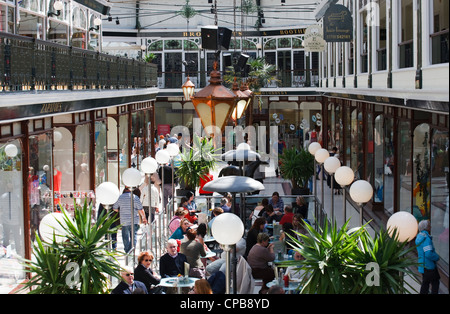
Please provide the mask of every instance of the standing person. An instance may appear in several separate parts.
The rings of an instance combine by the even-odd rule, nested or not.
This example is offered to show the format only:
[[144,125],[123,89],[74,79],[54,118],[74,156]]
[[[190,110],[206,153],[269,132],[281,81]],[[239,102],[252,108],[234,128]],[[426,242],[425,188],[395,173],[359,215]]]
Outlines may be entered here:
[[419,224],[419,233],[416,238],[415,244],[417,245],[419,267],[417,268],[423,277],[420,292],[420,294],[429,294],[429,287],[431,284],[431,294],[438,294],[439,287],[440,281],[440,277],[437,268],[436,263],[440,258],[438,254],[435,251],[431,235],[431,224],[429,220],[422,220]]
[[[110,229],[114,229],[120,225],[119,217],[119,213],[115,211],[109,214],[108,211],[104,206],[105,205],[101,204],[99,206],[97,217],[97,221],[104,215],[110,215],[107,220],[114,220],[116,221],[111,224]],[[113,232],[115,233],[111,233],[112,247],[113,250],[116,250],[117,246],[117,232]]]
[[[162,188],[164,193],[164,198],[162,201],[162,206],[163,210],[166,208],[168,203],[169,199],[173,197],[172,188],[172,184],[175,184],[176,180],[175,173],[174,176],[174,182],[172,182],[172,169],[170,166],[166,165],[162,165],[159,167],[158,174],[162,181],[163,180],[162,184]],[[164,176],[161,175],[164,174]]]
[[[147,221],[143,207],[138,196],[131,193],[130,189],[126,187],[115,204],[113,206],[113,210],[119,211],[120,217],[120,222],[122,226],[122,238],[125,252],[128,253],[136,245],[137,237],[137,232],[139,228],[139,216],[141,216],[143,223],[146,225]],[[133,228],[132,223],[132,214],[134,218],[134,243],[131,243],[131,237]],[[131,208],[131,194],[134,198],[134,206],[133,211]]]
[[[141,192],[141,197],[140,197],[147,221],[150,215],[152,223],[154,221],[155,213],[159,213],[158,203],[159,205],[159,196],[158,189],[153,185],[151,185],[151,194],[149,198],[148,187],[148,185],[150,180],[148,176],[146,176],[144,182],[139,188]],[[149,202],[151,197],[151,204]]]

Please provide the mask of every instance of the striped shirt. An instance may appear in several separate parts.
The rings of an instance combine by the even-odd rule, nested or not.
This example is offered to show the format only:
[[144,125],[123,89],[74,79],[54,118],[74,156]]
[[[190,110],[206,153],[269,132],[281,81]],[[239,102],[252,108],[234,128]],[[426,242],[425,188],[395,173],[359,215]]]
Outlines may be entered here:
[[[113,205],[113,209],[120,209],[120,221],[121,225],[126,226],[130,226],[132,223],[131,209],[131,205],[130,192],[124,192],[119,198],[117,202]],[[138,211],[143,209],[143,207],[138,196],[133,194],[134,198],[134,223],[137,224],[139,223],[139,213]]]

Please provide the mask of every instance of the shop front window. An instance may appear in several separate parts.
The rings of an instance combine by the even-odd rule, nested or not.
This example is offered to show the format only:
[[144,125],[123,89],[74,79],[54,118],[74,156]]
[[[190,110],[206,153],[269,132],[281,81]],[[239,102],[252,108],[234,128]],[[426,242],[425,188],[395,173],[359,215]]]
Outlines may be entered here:
[[73,147],[73,137],[70,131],[62,126],[54,129],[54,147],[53,151],[54,159],[53,180],[54,194],[54,202],[55,206],[60,205],[67,207],[73,206],[73,200],[71,200],[62,196],[69,194],[74,190],[74,180]]
[[0,280],[0,293],[8,293],[17,284],[24,279],[24,273],[19,261],[19,259],[24,257],[24,228],[22,182],[22,161],[21,142],[17,140],[6,142],[1,142],[0,145]]
[[35,233],[38,229],[40,222],[45,215],[53,211],[53,204],[52,200],[53,194],[52,156],[52,148],[51,133],[44,133],[39,135],[33,135],[29,137],[29,159],[28,182],[28,192],[30,211],[30,234],[32,243],[35,239]]
[[108,118],[107,135],[107,160],[108,170],[107,172],[108,176],[107,181],[112,182],[119,186],[119,159],[118,136],[118,129],[117,122],[114,118],[110,117]]
[[385,135],[384,146],[385,144],[384,153],[384,175],[384,195],[385,199],[384,202],[385,208],[389,213],[394,214],[394,176],[393,178],[395,164],[394,153],[395,148],[394,145],[394,139],[393,118],[387,118],[385,121],[385,130],[384,137]]
[[129,149],[128,124],[128,115],[121,115],[119,119],[119,136],[118,141],[120,153],[119,154],[119,160],[120,176],[119,181],[120,191],[124,188],[121,178],[124,171],[129,168],[129,163],[130,157],[128,153]]
[[429,125],[424,123],[416,127],[414,131],[414,147],[413,158],[414,162],[413,169],[413,207],[416,213],[415,215],[418,220],[426,219],[430,219],[430,187],[431,183],[430,152],[429,146],[430,136],[430,129]]
[[434,130],[431,142],[431,200],[431,223],[432,227],[431,231],[434,241],[436,251],[447,265],[446,271],[448,274],[449,252],[449,239],[448,235],[449,229],[449,216],[448,218],[449,209],[449,131],[444,131]]
[[[90,161],[90,145],[91,147],[89,132],[90,134],[90,124],[86,124],[77,126],[76,130],[75,143],[75,159],[76,191],[81,192],[89,192],[91,184],[90,183],[90,167],[89,169]],[[80,198],[84,198],[86,195],[82,194]]]
[[384,202],[384,175],[387,169],[385,168],[387,167],[384,162],[383,153],[384,140],[383,131],[383,115],[379,115],[375,118],[374,133],[374,167],[375,171],[374,180],[374,187],[375,191],[374,198],[375,202]]
[[399,170],[398,177],[399,182],[398,187],[400,191],[399,196],[399,210],[411,212],[411,197],[412,175],[411,148],[410,121],[400,121],[399,126],[399,157],[398,168]]
[[106,177],[107,153],[106,139],[107,135],[107,127],[105,121],[95,121],[95,163],[96,167],[95,186],[97,186],[106,181]]

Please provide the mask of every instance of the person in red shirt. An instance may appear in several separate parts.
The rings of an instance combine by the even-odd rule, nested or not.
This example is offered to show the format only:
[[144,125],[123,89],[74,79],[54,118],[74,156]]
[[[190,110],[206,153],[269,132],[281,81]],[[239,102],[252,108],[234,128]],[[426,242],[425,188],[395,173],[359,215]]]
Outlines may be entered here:
[[280,221],[280,225],[282,225],[285,223],[291,223],[292,225],[292,222],[294,215],[292,207],[290,205],[286,205],[284,211],[285,209],[285,212]]

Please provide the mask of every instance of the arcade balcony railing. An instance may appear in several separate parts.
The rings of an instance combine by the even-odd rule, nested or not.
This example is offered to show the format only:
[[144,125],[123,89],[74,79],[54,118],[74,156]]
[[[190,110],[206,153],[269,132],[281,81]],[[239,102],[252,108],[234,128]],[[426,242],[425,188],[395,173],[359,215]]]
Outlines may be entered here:
[[58,44],[8,33],[0,32],[0,92],[9,92],[43,90],[86,90],[95,89],[99,90],[155,87],[157,83],[157,66],[146,62],[125,58]]

